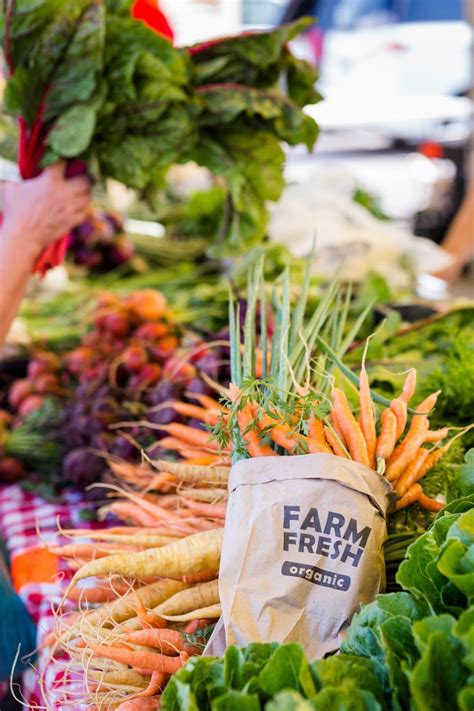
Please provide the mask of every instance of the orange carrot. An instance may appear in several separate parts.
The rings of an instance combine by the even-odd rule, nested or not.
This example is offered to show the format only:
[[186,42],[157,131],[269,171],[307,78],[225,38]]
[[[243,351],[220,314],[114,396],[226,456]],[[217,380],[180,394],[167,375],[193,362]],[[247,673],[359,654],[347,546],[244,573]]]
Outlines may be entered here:
[[424,440],[425,443],[433,443],[438,442],[444,439],[448,436],[449,432],[449,427],[445,427],[437,430],[429,430],[425,433]]
[[118,646],[97,644],[88,640],[85,645],[93,651],[96,656],[103,657],[121,663],[144,669],[172,674],[180,669],[184,663],[181,657],[170,657],[156,653],[132,651]]
[[327,441],[332,449],[334,454],[347,459],[348,455],[347,454],[332,431],[328,426],[324,426],[324,430]]
[[185,641],[182,634],[176,630],[166,629],[148,629],[131,632],[124,637],[126,641],[134,644],[152,647],[160,650],[164,654],[170,655],[177,654],[184,649]]
[[417,501],[421,508],[433,512],[437,512],[441,510],[445,507],[445,504],[427,496],[421,491],[417,497]]
[[352,458],[359,463],[369,466],[369,459],[366,444],[360,427],[353,414],[345,394],[340,388],[333,388],[332,393],[332,397],[333,407],[332,412],[343,434]]
[[213,398],[209,396],[204,394],[192,393],[186,393],[186,396],[191,399],[195,399],[205,408],[209,410],[215,410],[219,411],[219,412],[223,410],[223,405],[219,402]]
[[109,602],[123,595],[130,591],[130,586],[122,584],[117,581],[112,583],[110,587],[105,585],[91,588],[73,588],[68,595],[68,599],[77,602],[83,602],[89,604],[95,604]]
[[184,630],[186,634],[195,634],[198,630],[203,629],[209,624],[209,620],[205,619],[197,619],[193,620],[187,624]]
[[414,393],[416,384],[416,369],[413,368],[408,371],[400,396],[392,400],[390,406],[397,419],[397,440],[401,437],[405,429],[407,418],[408,408],[407,406]]
[[402,389],[401,397],[407,404],[413,396],[415,391],[417,373],[415,368],[411,368],[408,372]]
[[226,513],[226,504],[209,504],[192,500],[193,499],[183,499],[181,504],[193,512],[212,518],[225,519]]
[[245,443],[247,450],[251,457],[270,456],[277,456],[276,452],[267,444],[262,442],[260,439],[257,425],[253,426],[252,417],[250,406],[246,404],[241,411],[237,412],[237,419],[243,439]]
[[369,463],[372,468],[375,468],[375,453],[377,441],[374,412],[369,383],[364,361],[363,360],[360,374],[359,387],[359,400],[360,406],[359,423],[366,445]]
[[311,441],[312,446],[318,447],[318,452],[331,454],[333,453],[326,440],[324,429],[324,423],[316,418],[314,412],[312,412],[308,420],[308,436]]
[[397,422],[396,437],[397,441],[401,437],[404,432],[406,426],[408,410],[407,403],[400,398],[396,398],[391,401],[390,406],[391,410],[394,414]]
[[[162,672],[156,672],[155,670],[152,674],[148,687],[136,695],[136,699],[143,699],[143,697],[154,697],[158,694],[163,691],[165,685],[168,679],[168,675]],[[142,711],[144,708],[143,704],[141,704],[136,707],[138,711]]]
[[177,401],[173,401],[169,404],[175,411],[181,415],[199,420],[209,425],[215,425],[219,420],[220,411],[213,409],[206,409],[190,403]]
[[406,494],[399,499],[396,504],[396,509],[397,511],[407,507],[417,501],[419,496],[422,491],[421,487],[417,482],[410,487]]
[[168,425],[163,425],[162,429],[170,433],[172,437],[175,437],[185,442],[189,445],[200,447],[217,451],[219,450],[219,444],[214,440],[212,440],[209,432],[201,430],[191,426],[178,423],[171,423]]
[[167,493],[175,489],[178,482],[175,476],[166,472],[161,472],[153,476],[147,484],[147,489],[159,491]]
[[108,513],[112,513],[118,517],[132,522],[141,524],[143,526],[157,526],[157,520],[152,516],[138,506],[132,503],[123,501],[117,501],[103,507],[99,511],[99,516],[102,520]]
[[396,443],[397,421],[395,415],[391,409],[387,408],[381,413],[381,430],[377,441],[376,450],[376,456],[377,460],[387,460],[393,452]]
[[398,496],[401,497],[407,492],[411,485],[417,482],[423,475],[424,467],[426,462],[430,455],[430,451],[422,447],[421,447],[413,460],[402,473],[396,482],[394,489]]
[[389,481],[395,481],[405,468],[412,461],[423,441],[425,434],[429,427],[428,414],[433,408],[439,393],[430,394],[416,409],[416,413],[413,417],[407,434],[405,438],[394,451],[388,461],[386,476]]

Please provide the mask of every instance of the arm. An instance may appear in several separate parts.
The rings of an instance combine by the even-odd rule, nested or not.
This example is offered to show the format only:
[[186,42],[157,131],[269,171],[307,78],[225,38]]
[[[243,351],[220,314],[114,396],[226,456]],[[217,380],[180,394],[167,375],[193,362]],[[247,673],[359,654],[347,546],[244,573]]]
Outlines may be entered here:
[[64,175],[64,163],[59,163],[45,170],[39,177],[20,183],[3,183],[3,206],[4,212],[3,223],[0,229],[0,346],[3,344],[26,288],[34,264],[44,247],[82,222],[86,216],[90,195],[90,184],[86,178],[81,177],[65,180]]
[[452,256],[454,260],[453,264],[446,269],[435,275],[448,281],[455,279],[461,274],[463,268],[474,256],[474,186],[472,186],[466,196],[447,233],[441,246]]

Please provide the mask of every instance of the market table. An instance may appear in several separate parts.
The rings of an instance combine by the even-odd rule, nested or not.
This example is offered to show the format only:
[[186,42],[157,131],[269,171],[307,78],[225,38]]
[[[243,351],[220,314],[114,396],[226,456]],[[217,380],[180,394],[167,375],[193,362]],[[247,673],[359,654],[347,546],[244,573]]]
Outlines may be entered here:
[[[13,584],[37,626],[37,643],[39,647],[54,624],[53,605],[60,603],[61,595],[57,581],[59,575],[67,571],[44,547],[44,542],[52,542],[59,525],[93,529],[103,525],[85,520],[82,514],[87,504],[78,492],[67,492],[62,503],[51,503],[24,491],[17,485],[0,487],[0,536],[5,542],[10,558]],[[66,705],[64,679],[66,672],[60,660],[50,661],[50,653],[48,649],[41,651],[37,663],[40,673],[32,667],[23,674],[21,694],[16,684],[16,695],[22,697],[27,708],[45,707],[44,698],[48,699],[49,707],[58,711],[63,708],[71,708],[71,704]],[[74,680],[76,685],[81,683],[80,679],[69,679],[67,692],[74,693]],[[5,689],[0,686],[0,700]],[[81,709],[74,701],[74,709]]]

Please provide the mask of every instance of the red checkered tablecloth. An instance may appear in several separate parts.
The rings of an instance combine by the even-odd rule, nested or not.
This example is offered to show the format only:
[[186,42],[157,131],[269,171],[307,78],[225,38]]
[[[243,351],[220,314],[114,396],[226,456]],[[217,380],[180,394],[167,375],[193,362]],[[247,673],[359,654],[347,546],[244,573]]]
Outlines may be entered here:
[[[93,528],[98,526],[83,519],[82,514],[87,505],[78,493],[67,493],[62,504],[50,503],[41,498],[25,492],[18,485],[0,487],[0,534],[6,545],[10,556],[13,580],[18,593],[37,625],[37,641],[39,646],[46,635],[52,629],[54,622],[52,607],[60,602],[61,592],[57,579],[60,572],[54,559],[45,552],[43,544],[57,542],[58,522],[62,527]],[[21,688],[22,697],[27,708],[32,709],[38,707],[59,710],[80,711],[81,707],[72,695],[70,703],[64,695],[78,689],[81,679],[68,679],[67,688],[64,682],[65,670],[61,660],[50,661],[50,651],[44,650],[40,655],[35,668],[24,672]]]

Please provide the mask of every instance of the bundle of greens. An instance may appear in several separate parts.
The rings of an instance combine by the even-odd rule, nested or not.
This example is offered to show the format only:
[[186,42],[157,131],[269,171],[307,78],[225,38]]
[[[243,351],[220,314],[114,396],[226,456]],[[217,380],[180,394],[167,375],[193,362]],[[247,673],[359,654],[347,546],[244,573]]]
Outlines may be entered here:
[[[282,190],[284,154],[279,142],[302,143],[311,148],[317,136],[317,126],[300,108],[319,99],[314,87],[316,72],[305,62],[295,59],[288,49],[287,42],[308,26],[304,20],[269,31],[229,38],[185,49],[174,48],[167,40],[130,17],[130,3],[95,0],[42,0],[33,4],[27,0],[4,0],[3,45],[9,74],[5,92],[6,109],[20,120],[19,166],[23,177],[28,178],[59,158],[75,159],[70,165],[70,175],[85,169],[103,177],[112,177],[130,187],[143,191],[150,198],[163,186],[170,165],[194,160],[222,178],[227,194],[219,232],[219,250],[250,245],[263,237],[267,219],[266,200],[277,200]],[[44,271],[65,253],[64,240],[41,258],[37,269]]]
[[340,655],[309,663],[298,644],[251,644],[245,648],[229,647],[223,659],[212,657],[194,658],[170,680],[163,695],[161,707],[163,711],[197,711],[233,709],[245,711],[329,711],[403,711],[442,711],[455,708],[470,711],[474,702],[472,676],[474,671],[472,656],[474,607],[473,524],[473,493],[452,503],[438,515],[432,527],[410,547],[397,577],[405,592],[379,595],[376,601],[364,607],[352,622]]

